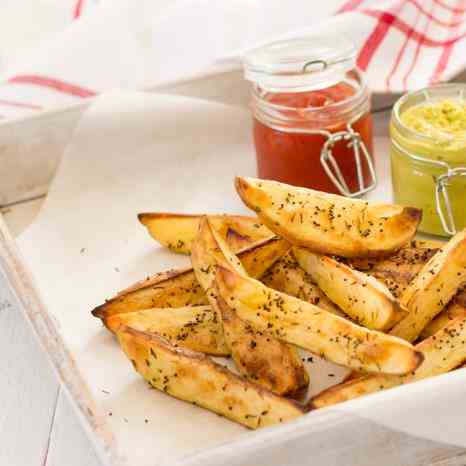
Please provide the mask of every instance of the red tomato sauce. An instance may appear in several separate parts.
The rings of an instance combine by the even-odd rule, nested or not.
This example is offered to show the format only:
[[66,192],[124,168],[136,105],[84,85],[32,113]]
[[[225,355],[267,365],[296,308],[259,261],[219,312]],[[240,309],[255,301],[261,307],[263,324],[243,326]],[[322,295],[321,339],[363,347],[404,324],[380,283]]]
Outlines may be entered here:
[[[347,83],[340,83],[322,90],[294,93],[272,93],[264,96],[269,103],[288,107],[282,111],[287,119],[287,128],[296,130],[297,132],[282,131],[269,127],[254,117],[254,139],[257,157],[257,169],[259,178],[270,179],[298,186],[340,194],[337,188],[325,172],[320,161],[321,150],[327,138],[326,136],[317,134],[306,134],[306,127],[310,130],[322,129],[333,133],[346,130],[346,123],[339,117],[334,118],[335,123],[332,122],[332,116],[337,110],[330,105],[347,99],[355,93],[354,88]],[[359,187],[353,149],[346,141],[339,141],[332,147],[332,152],[341,170],[350,191],[357,191]],[[352,124],[354,131],[359,133],[370,154],[373,150],[372,137],[372,117],[368,111]],[[370,173],[366,163],[362,159],[363,178],[366,186],[370,180]],[[319,108],[319,112],[305,112],[311,108]]]

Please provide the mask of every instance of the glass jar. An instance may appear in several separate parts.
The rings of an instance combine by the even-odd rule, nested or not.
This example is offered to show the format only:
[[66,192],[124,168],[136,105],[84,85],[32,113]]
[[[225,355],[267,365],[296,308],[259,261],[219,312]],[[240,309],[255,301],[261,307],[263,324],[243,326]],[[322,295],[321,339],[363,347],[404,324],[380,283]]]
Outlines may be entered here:
[[[444,236],[449,236],[466,227],[466,121],[463,122],[465,131],[452,133],[449,127],[450,123],[457,127],[458,123],[459,113],[450,115],[443,109],[449,102],[458,103],[462,106],[466,117],[466,103],[464,99],[466,92],[466,84],[446,84],[431,87],[407,94],[399,99],[393,108],[390,128],[391,140],[391,159],[392,181],[395,200],[399,204],[415,206],[423,210],[423,217],[419,228],[421,232]],[[406,113],[410,108],[426,113],[417,122],[413,113]],[[409,125],[405,122],[408,115],[412,118]]]
[[342,38],[330,37],[305,37],[296,39],[272,43],[247,53],[243,59],[245,78],[252,83],[252,103],[254,140],[257,159],[257,170],[259,178],[270,179],[290,184],[353,197],[364,194],[376,186],[376,177],[372,156],[373,147],[372,122],[370,111],[370,96],[362,72],[356,68],[355,61],[356,54],[354,46]]

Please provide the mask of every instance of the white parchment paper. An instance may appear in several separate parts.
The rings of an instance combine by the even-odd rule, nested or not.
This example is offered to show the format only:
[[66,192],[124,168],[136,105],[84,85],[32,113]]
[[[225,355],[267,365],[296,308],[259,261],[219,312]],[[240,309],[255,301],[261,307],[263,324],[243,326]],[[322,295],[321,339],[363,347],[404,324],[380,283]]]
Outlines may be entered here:
[[[183,97],[115,92],[99,98],[85,114],[69,145],[44,207],[34,223],[19,239],[20,247],[31,269],[38,288],[82,374],[114,433],[120,452],[131,465],[153,465],[174,460],[223,442],[244,439],[250,434],[240,426],[152,389],[135,373],[113,338],[90,313],[91,309],[122,288],[155,272],[188,264],[189,260],[159,248],[137,221],[136,214],[143,211],[220,212],[247,213],[234,191],[232,180],[235,174],[254,175],[255,169],[249,114],[246,110]],[[451,394],[459,396],[465,380],[464,370],[453,375],[451,384],[443,378],[373,396],[335,408],[342,413],[346,410],[402,430],[435,439],[466,444],[461,420],[466,412],[463,404],[450,408]],[[312,393],[338,381],[346,370],[317,359],[309,365]],[[430,405],[436,403],[436,416],[444,416],[448,429],[426,422],[426,402]],[[381,199],[388,197],[388,176],[382,175],[380,189],[371,197]],[[302,429],[312,429],[314,412],[293,424]],[[264,430],[269,439],[275,429],[277,441],[294,428],[282,427]],[[387,157],[380,156],[382,174],[387,172]],[[239,449],[238,455],[247,454]]]

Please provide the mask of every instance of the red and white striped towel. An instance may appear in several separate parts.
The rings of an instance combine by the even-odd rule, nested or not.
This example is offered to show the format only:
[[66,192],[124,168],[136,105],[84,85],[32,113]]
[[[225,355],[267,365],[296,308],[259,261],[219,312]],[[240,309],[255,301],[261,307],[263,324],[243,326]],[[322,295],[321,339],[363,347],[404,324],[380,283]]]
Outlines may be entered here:
[[[67,0],[67,9],[61,4],[62,30],[39,42],[37,47],[30,46],[19,54],[20,59],[7,61],[0,82],[0,115],[4,118],[24,116],[44,109],[69,105],[112,88],[140,89],[205,70],[222,58],[259,42],[292,33],[303,34],[320,30],[348,34],[359,48],[358,65],[367,72],[372,89],[377,92],[400,92],[451,79],[466,68],[466,0],[328,0],[324,2],[301,0],[156,0]],[[35,23],[34,27],[43,37],[44,31]],[[7,14],[0,21],[9,21]],[[49,23],[42,17],[45,27]],[[56,18],[53,26],[58,29]]]

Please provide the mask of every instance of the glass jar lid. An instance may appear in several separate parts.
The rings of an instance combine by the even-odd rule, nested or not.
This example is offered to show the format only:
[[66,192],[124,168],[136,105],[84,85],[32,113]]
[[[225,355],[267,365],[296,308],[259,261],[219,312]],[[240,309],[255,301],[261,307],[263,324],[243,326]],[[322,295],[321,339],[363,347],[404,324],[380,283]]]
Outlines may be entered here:
[[299,38],[274,42],[250,51],[243,56],[244,74],[246,80],[254,82],[264,90],[271,92],[302,92],[327,88],[345,79],[347,73],[356,67],[356,50],[352,43],[343,37],[327,36],[307,36]]

